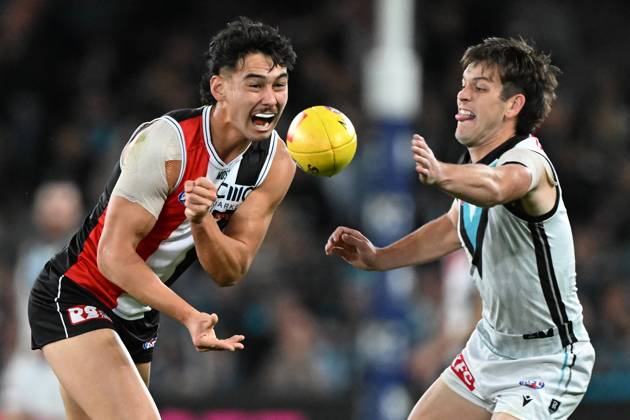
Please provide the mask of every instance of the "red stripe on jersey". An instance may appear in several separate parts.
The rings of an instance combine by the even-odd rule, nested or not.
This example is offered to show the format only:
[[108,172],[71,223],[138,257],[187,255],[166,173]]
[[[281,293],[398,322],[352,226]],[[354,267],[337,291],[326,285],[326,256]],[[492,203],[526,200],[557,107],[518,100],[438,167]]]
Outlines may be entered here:
[[[202,114],[179,122],[184,134],[186,151],[186,165],[182,179],[177,189],[167,196],[165,203],[153,228],[146,237],[141,240],[136,249],[139,256],[146,261],[172,233],[176,229],[185,221],[185,205],[179,201],[179,195],[184,191],[184,184],[186,180],[192,180],[207,175],[209,160],[209,155],[204,140],[202,118]],[[93,228],[85,242],[76,262],[64,273],[69,278],[88,290],[109,308],[113,310],[117,305],[117,299],[124,291],[111,282],[98,270],[97,261],[97,251],[104,225],[106,209],[99,218],[97,225]]]
[[98,270],[97,263],[97,253],[98,245],[102,232],[107,209],[100,216],[96,225],[92,230],[86,240],[82,249],[77,258],[76,263],[71,266],[64,274],[76,283],[87,289],[93,294],[110,309],[115,307],[117,297],[122,293],[122,289],[111,282]]
[[172,232],[180,226],[185,220],[185,204],[179,201],[179,196],[184,190],[184,184],[186,180],[192,180],[206,176],[209,160],[209,156],[203,140],[202,125],[202,114],[197,117],[180,122],[184,135],[186,143],[186,166],[182,180],[177,189],[168,196],[153,229],[139,244],[137,248],[138,254],[145,260],[156,251],[161,243],[170,236]]

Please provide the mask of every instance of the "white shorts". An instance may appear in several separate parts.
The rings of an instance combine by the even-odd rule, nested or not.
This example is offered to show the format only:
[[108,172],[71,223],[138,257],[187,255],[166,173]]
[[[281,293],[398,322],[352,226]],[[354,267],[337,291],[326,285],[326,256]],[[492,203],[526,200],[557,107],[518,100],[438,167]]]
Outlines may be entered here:
[[566,419],[577,407],[588,387],[595,358],[595,352],[590,342],[578,342],[568,346],[562,352],[537,356],[517,358],[508,358],[492,352],[475,330],[463,350],[441,375],[441,379],[457,394],[492,413],[499,412],[507,413],[519,419],[535,420],[552,419]]

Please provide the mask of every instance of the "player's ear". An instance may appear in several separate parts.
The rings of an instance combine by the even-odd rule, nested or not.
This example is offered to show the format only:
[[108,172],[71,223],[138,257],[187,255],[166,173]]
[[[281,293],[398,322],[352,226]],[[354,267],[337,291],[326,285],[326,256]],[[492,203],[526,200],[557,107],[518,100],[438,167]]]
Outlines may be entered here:
[[209,81],[210,87],[210,91],[215,100],[218,102],[222,100],[225,94],[225,81],[223,77],[219,75],[213,75]]
[[507,101],[506,117],[511,118],[516,117],[520,112],[524,106],[526,101],[525,96],[521,93],[519,93],[514,95],[510,98]]

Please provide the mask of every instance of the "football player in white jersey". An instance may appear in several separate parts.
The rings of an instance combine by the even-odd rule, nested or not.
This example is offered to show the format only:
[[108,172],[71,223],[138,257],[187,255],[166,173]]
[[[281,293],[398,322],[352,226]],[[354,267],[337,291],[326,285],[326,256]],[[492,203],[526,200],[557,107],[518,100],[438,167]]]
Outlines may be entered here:
[[457,95],[456,139],[468,149],[464,164],[448,164],[438,160],[423,137],[415,134],[411,140],[411,150],[420,182],[439,189],[455,198],[452,207],[443,215],[388,246],[376,247],[359,231],[346,227],[337,227],[325,245],[326,255],[336,254],[355,267],[367,270],[385,270],[430,262],[463,247],[469,257],[472,278],[480,293],[483,303],[482,317],[463,350],[420,399],[410,414],[409,419],[449,420],[566,419],[574,411],[587,389],[595,357],[594,351],[582,321],[582,309],[577,296],[573,239],[557,176],[539,141],[531,134],[548,116],[554,99],[559,69],[551,64],[550,57],[537,51],[521,39],[490,38],[468,48],[461,59],[463,69],[462,86]]
[[147,388],[153,348],[157,339],[158,311],[176,319],[189,331],[192,343],[198,351],[244,349],[242,334],[219,340],[214,329],[219,316],[199,311],[169,288],[172,282],[196,259],[218,285],[227,286],[236,283],[246,274],[265,236],[274,212],[288,190],[295,172],[295,165],[274,129],[288,100],[288,73],[293,67],[296,57],[289,40],[272,27],[243,17],[231,23],[211,40],[207,56],[208,71],[202,80],[202,100],[206,106],[173,112],[140,126],[123,152],[121,160],[98,203],[70,244],[46,264],[30,295],[29,310],[33,349],[41,349],[59,379],[68,419],[159,419],[159,412]]

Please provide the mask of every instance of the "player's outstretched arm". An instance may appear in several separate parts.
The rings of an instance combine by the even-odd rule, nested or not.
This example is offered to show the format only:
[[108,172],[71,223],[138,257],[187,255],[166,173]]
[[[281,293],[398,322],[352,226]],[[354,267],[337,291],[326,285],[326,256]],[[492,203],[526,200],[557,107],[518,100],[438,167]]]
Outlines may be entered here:
[[325,246],[325,253],[329,256],[333,254],[337,255],[348,263],[357,268],[365,270],[381,270],[379,265],[380,261],[377,256],[378,249],[360,231],[346,227],[341,226],[336,228],[330,236]]
[[[228,226],[222,232],[208,210],[210,208],[208,202],[195,210],[187,204],[186,216],[190,219],[197,255],[204,270],[221,286],[228,286],[234,284],[246,274],[265,236],[275,210],[286,194],[295,174],[295,164],[291,159],[282,140],[277,138],[277,149],[270,172],[262,185],[252,192],[230,219]],[[211,199],[211,193],[205,200]]]
[[337,255],[353,266],[360,269],[381,271],[433,261],[460,248],[461,244],[456,230],[457,222],[457,207],[455,202],[448,213],[424,225],[415,231],[388,246],[382,248],[376,247],[359,231],[346,227],[338,227],[330,236],[325,246],[326,255]]
[[237,335],[225,340],[218,339],[213,330],[218,318],[198,311],[163,283],[136,252],[137,245],[151,230],[155,223],[155,218],[141,206],[121,197],[113,196],[109,204],[103,234],[99,243],[98,258],[99,269],[112,282],[140,301],[179,321],[189,330],[195,346],[199,351],[212,350],[237,350],[243,348],[241,342],[245,337]]
[[532,175],[531,170],[522,165],[516,164],[505,165],[494,168],[486,165],[476,164],[461,165],[444,163],[437,160],[423,137],[416,134],[411,139],[411,148],[416,166],[416,171],[421,182],[428,185],[433,185],[455,197],[482,207],[491,207],[495,205],[507,203],[524,197],[531,189]]

